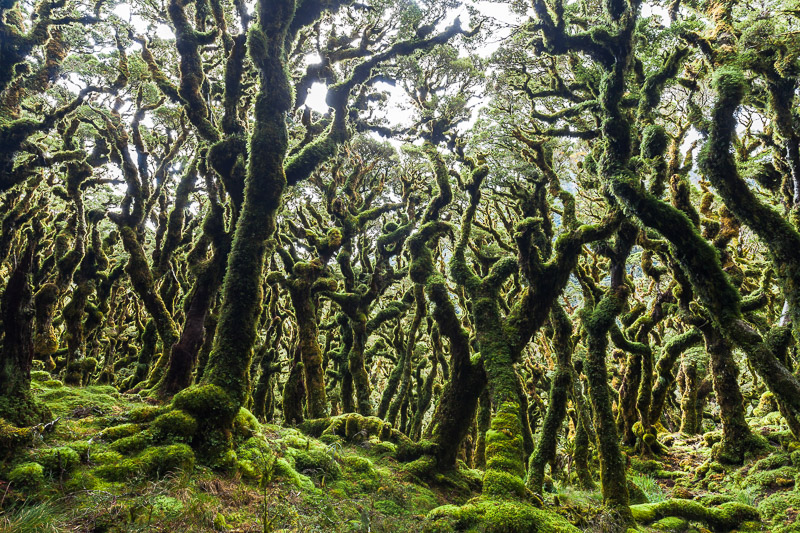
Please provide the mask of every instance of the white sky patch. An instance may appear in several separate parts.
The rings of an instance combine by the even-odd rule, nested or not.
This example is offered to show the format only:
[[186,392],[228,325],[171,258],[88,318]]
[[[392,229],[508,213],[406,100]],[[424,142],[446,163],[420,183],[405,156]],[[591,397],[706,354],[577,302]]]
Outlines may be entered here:
[[311,53],[305,56],[305,61],[306,65],[313,65],[318,64],[322,62],[322,57],[317,53]]
[[317,112],[322,113],[327,113],[329,108],[326,102],[327,91],[327,86],[322,83],[316,82],[312,84],[305,101],[304,105]]
[[170,40],[175,39],[175,35],[170,26],[166,24],[157,24],[155,31],[155,35],[159,38],[163,40]]
[[670,21],[668,11],[665,7],[657,6],[647,3],[643,3],[641,10],[642,17],[649,17],[655,15],[659,16],[662,20],[661,19],[661,23],[666,26],[669,26],[671,22]]

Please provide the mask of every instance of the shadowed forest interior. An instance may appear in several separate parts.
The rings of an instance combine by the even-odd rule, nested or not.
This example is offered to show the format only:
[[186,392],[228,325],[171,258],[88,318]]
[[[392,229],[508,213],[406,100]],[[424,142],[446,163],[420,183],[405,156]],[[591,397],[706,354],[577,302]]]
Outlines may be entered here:
[[0,0],[0,532],[487,532],[800,532],[800,0]]

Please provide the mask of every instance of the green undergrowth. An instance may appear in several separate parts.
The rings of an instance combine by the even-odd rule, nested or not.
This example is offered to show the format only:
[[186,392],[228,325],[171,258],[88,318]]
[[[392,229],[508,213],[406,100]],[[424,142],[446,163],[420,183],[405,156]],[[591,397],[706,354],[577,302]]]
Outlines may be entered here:
[[195,420],[179,409],[170,410],[149,404],[147,399],[123,395],[104,385],[78,388],[56,382],[42,372],[35,375],[34,390],[59,420],[46,432],[25,435],[12,455],[0,465],[0,495],[5,494],[0,512],[0,531],[91,531],[96,532],[171,531],[301,531],[306,532],[421,531],[428,511],[440,505],[463,501],[468,495],[418,483],[395,458],[396,446],[373,437],[356,443],[330,437],[324,442],[293,429],[260,424],[244,409],[237,415],[234,425],[232,467],[212,469],[202,464],[184,439],[195,431]]
[[[526,492],[522,483],[523,463],[515,454],[521,443],[507,436],[515,434],[513,409],[496,417],[488,439],[489,474],[463,465],[449,474],[432,473],[429,455],[413,460],[404,458],[401,439],[384,440],[383,431],[329,431],[319,439],[297,429],[259,423],[244,409],[234,418],[233,447],[224,464],[211,468],[197,453],[190,437],[199,430],[187,399],[185,409],[162,407],[143,397],[121,394],[109,386],[71,387],[52,379],[46,372],[35,372],[33,390],[58,420],[55,424],[20,429],[0,422],[0,496],[0,531],[82,531],[105,532],[162,531],[442,532],[448,531],[497,532],[618,531],[620,519],[604,507],[599,487],[580,489],[570,468],[547,480],[542,498]],[[752,427],[769,442],[771,449],[738,465],[726,465],[713,461],[711,450],[720,437],[715,431],[693,436],[661,431],[658,436],[668,452],[647,459],[628,452],[629,481],[637,532],[773,531],[779,533],[800,532],[800,446],[772,411],[750,420]],[[597,471],[597,457],[591,458],[591,467]]]

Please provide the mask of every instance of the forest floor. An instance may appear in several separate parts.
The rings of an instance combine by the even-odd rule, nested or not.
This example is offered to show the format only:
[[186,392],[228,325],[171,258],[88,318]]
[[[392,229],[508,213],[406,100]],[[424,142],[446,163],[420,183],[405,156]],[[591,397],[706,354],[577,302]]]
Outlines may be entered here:
[[[427,512],[442,504],[463,504],[471,498],[481,472],[464,468],[459,482],[442,477],[438,483],[423,482],[394,457],[395,445],[372,438],[346,443],[335,438],[322,441],[308,437],[294,429],[256,423],[249,437],[236,438],[238,466],[234,475],[196,465],[182,455],[183,443],[161,448],[163,454],[157,457],[146,449],[138,451],[137,459],[124,458],[136,444],[136,435],[161,409],[138,396],[123,395],[110,386],[70,387],[50,378],[45,372],[34,372],[34,392],[49,406],[58,422],[37,432],[33,443],[12,447],[14,437],[0,427],[0,531],[7,532],[274,532],[424,532]],[[757,508],[761,519],[742,522],[737,531],[800,532],[800,443],[793,440],[777,411],[749,419],[752,426],[769,440],[775,450],[738,466],[726,466],[709,460],[711,445],[720,438],[716,432],[690,437],[676,433],[660,433],[659,440],[668,446],[668,453],[648,461],[631,456],[629,473],[634,515],[639,521],[639,531],[705,532],[726,530],[718,525],[691,521],[692,505],[698,503],[708,510],[736,502]],[[581,531],[611,532],[618,529],[613,518],[604,512],[599,491],[576,490],[564,480],[549,481],[544,499],[548,509],[566,517]],[[668,516],[665,501],[675,510],[685,503],[687,510],[676,512],[690,519]]]

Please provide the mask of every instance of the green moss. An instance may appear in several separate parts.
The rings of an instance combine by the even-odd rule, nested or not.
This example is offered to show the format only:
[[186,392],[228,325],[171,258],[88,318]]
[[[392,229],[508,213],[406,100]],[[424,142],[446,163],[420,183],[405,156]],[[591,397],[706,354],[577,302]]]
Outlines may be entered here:
[[393,501],[389,500],[379,500],[374,502],[374,508],[380,512],[387,515],[392,516],[396,516],[400,515],[404,512],[403,508]]
[[70,492],[73,492],[87,490],[93,490],[97,488],[101,485],[101,481],[90,472],[86,471],[79,471],[72,475],[69,480],[65,483],[65,489]]
[[376,475],[374,464],[369,459],[355,455],[349,455],[342,458],[342,461],[346,468],[354,472],[365,474],[372,476]]
[[140,474],[140,468],[136,461],[132,459],[120,459],[122,460],[101,465],[93,470],[93,475],[105,480],[110,481],[121,482],[125,481],[129,482]]
[[341,470],[338,463],[334,460],[332,456],[325,451],[314,448],[304,449],[290,448],[285,451],[287,457],[294,463],[294,467],[298,472],[314,476],[325,476],[325,478],[330,480],[337,479],[341,476]]
[[793,466],[784,466],[779,468],[765,471],[757,471],[750,474],[745,478],[745,486],[756,486],[764,488],[778,488],[793,487],[795,484],[795,477],[798,473],[798,469]]
[[377,454],[387,454],[392,455],[396,454],[397,450],[397,446],[391,442],[387,442],[376,440],[370,440],[371,446],[370,450]]
[[39,399],[45,402],[55,416],[68,417],[77,409],[96,408],[102,412],[106,412],[120,405],[118,390],[111,386],[98,385],[81,388],[68,387],[48,388],[38,393]]
[[91,443],[87,441],[75,441],[67,444],[67,446],[76,452],[80,456],[80,461],[85,463],[88,459],[89,454],[91,447]]
[[197,430],[198,425],[196,419],[184,411],[178,409],[174,409],[158,416],[152,423],[150,428],[155,438],[161,441],[186,441],[192,438]]
[[135,459],[140,463],[142,471],[146,474],[153,476],[162,476],[170,471],[183,470],[189,470],[194,466],[195,457],[191,448],[185,444],[175,444],[171,445],[149,448]]
[[11,453],[19,447],[29,444],[33,440],[34,432],[29,428],[21,428],[9,423],[4,419],[0,417],[0,450],[0,454],[6,453]]
[[31,381],[46,382],[53,379],[49,372],[41,370],[35,370],[30,373]]
[[689,525],[687,520],[677,517],[666,517],[652,524],[650,527],[655,530],[660,531],[664,531],[672,533],[680,533],[684,532],[688,529]]
[[760,398],[759,403],[753,411],[754,416],[762,417],[770,413],[778,410],[777,404],[773,394],[770,392],[765,392]]
[[100,436],[103,440],[110,442],[116,441],[122,438],[129,437],[134,435],[141,431],[141,426],[137,424],[121,424],[123,425],[114,426],[104,429]]
[[525,495],[526,488],[522,478],[517,475],[501,470],[487,469],[483,482],[485,494],[500,497],[507,497],[520,498]]
[[491,429],[486,432],[486,471],[483,484],[483,493],[488,496],[509,497],[522,497],[525,493],[525,487],[523,477],[525,473],[523,460],[522,429],[518,414],[519,410],[518,403],[506,402],[499,407],[491,422]]
[[766,497],[758,505],[758,509],[762,516],[765,522],[771,525],[770,530],[775,533],[787,533],[791,531],[797,531],[796,517],[800,512],[800,492],[796,491],[789,491],[777,492]]
[[90,459],[91,463],[102,465],[114,463],[121,461],[124,458],[121,454],[115,451],[102,451],[91,454]]
[[163,407],[159,407],[147,405],[137,406],[129,411],[128,416],[132,421],[140,424],[152,421],[154,419],[165,410]]
[[213,522],[213,526],[215,531],[227,531],[229,528],[226,520],[223,514],[218,512],[215,516]]
[[44,469],[41,464],[34,462],[30,462],[16,466],[9,474],[8,479],[12,487],[29,491],[35,491],[43,485],[44,481]]
[[124,455],[128,455],[142,451],[149,445],[150,441],[146,432],[141,432],[131,436],[118,439],[110,445],[110,449],[118,452]]
[[144,451],[134,458],[123,459],[100,466],[94,470],[94,474],[110,481],[122,481],[138,475],[143,475],[154,478],[160,477],[171,471],[191,469],[194,464],[195,458],[191,448],[183,443],[164,446],[153,447]]
[[46,472],[52,475],[58,475],[63,472],[69,472],[75,468],[80,462],[80,457],[78,453],[70,447],[62,447],[52,448],[40,451],[36,456],[36,461],[43,466]]
[[743,521],[760,519],[758,511],[751,506],[736,502],[729,502],[716,507],[709,507],[696,501],[677,499],[671,499],[659,503],[632,505],[630,508],[634,518],[638,523],[647,524],[666,517],[677,517],[692,521],[706,522],[712,529],[728,531],[735,528]]
[[215,385],[207,384],[183,390],[174,397],[173,406],[197,417],[216,419],[219,424],[223,424],[224,420],[232,421],[235,417],[239,410],[237,405],[224,389]]
[[276,477],[282,478],[289,482],[298,488],[305,490],[314,490],[314,485],[308,476],[306,476],[297,472],[286,459],[280,458],[275,461],[274,468],[274,473]]
[[241,408],[234,419],[233,426],[234,434],[241,437],[248,438],[257,432],[260,426],[255,416],[248,410],[244,408]]
[[526,503],[488,499],[476,501],[460,507],[451,505],[440,506],[427,515],[428,523],[424,530],[429,532],[446,532],[458,530],[471,530],[489,533],[570,533],[579,531],[563,517],[534,507]]
[[258,480],[261,476],[263,472],[259,469],[253,461],[247,460],[237,460],[237,469],[241,474],[243,478],[251,480]]

